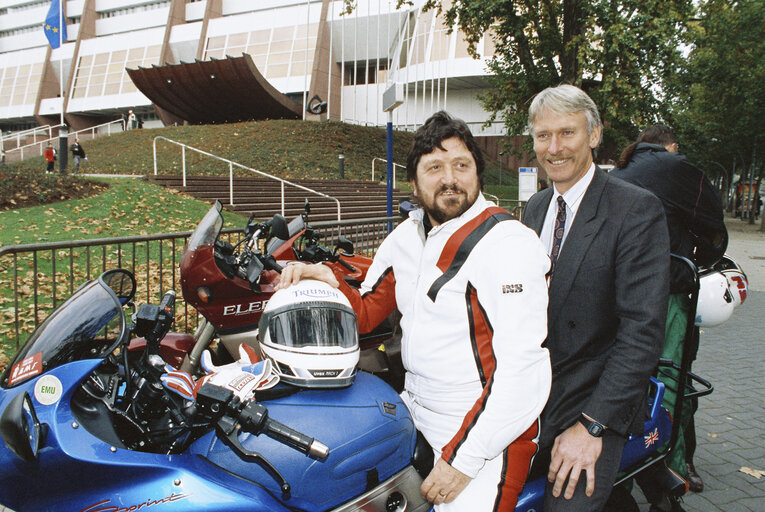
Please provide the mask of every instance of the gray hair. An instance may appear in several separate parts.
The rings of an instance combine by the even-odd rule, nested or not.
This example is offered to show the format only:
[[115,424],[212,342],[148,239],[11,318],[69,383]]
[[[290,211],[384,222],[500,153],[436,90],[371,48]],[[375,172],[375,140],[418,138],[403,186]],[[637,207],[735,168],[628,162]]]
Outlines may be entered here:
[[572,85],[564,84],[556,87],[548,87],[535,96],[529,109],[528,122],[528,130],[533,136],[533,124],[537,117],[545,110],[560,114],[573,114],[579,112],[584,112],[586,117],[588,134],[591,134],[594,129],[602,125],[597,107],[592,99],[581,89]]

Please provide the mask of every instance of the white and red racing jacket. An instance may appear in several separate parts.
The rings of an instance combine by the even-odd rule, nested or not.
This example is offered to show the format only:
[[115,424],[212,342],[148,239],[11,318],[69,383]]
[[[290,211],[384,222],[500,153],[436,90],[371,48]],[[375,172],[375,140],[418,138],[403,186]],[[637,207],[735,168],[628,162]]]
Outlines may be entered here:
[[403,364],[407,370],[403,398],[409,406],[416,425],[433,448],[440,451],[444,460],[468,476],[475,477],[485,462],[497,456],[536,422],[548,398],[551,376],[548,350],[540,346],[546,337],[547,288],[545,275],[549,267],[549,258],[536,234],[479,194],[478,200],[463,215],[433,228],[425,235],[422,220],[424,212],[417,209],[385,239],[376,254],[359,293],[340,279],[341,287],[357,314],[360,332],[365,333],[373,329],[397,307],[401,314]]

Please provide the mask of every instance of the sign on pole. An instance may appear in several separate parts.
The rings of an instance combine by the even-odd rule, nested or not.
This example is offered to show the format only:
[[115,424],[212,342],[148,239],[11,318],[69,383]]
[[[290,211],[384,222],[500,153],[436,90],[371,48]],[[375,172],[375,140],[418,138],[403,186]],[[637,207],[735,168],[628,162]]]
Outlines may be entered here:
[[538,169],[535,167],[519,167],[519,183],[518,192],[520,201],[527,201],[533,194],[537,192],[537,186],[538,178],[537,180]]

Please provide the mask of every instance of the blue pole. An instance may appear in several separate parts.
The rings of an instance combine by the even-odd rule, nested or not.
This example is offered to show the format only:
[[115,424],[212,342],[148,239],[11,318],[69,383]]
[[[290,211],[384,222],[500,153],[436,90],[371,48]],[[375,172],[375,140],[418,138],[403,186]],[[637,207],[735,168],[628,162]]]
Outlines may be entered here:
[[[393,215],[393,207],[392,209],[393,196],[393,134],[392,111],[388,111],[387,134],[386,139],[387,143],[387,216],[390,217]],[[389,233],[393,230],[392,221],[388,221],[388,231]]]

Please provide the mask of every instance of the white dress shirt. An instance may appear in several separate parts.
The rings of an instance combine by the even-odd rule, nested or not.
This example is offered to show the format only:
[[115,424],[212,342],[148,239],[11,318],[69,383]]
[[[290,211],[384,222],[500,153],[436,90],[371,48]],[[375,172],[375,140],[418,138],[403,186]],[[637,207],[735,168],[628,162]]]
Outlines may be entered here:
[[562,195],[566,205],[566,218],[563,237],[561,244],[561,251],[572,225],[582,199],[594,176],[596,164],[592,163],[586,174],[567,191],[563,194],[559,193],[555,184],[552,198],[549,205],[543,225],[540,238],[549,255],[552,251],[553,239],[553,235],[558,207],[557,198]]

